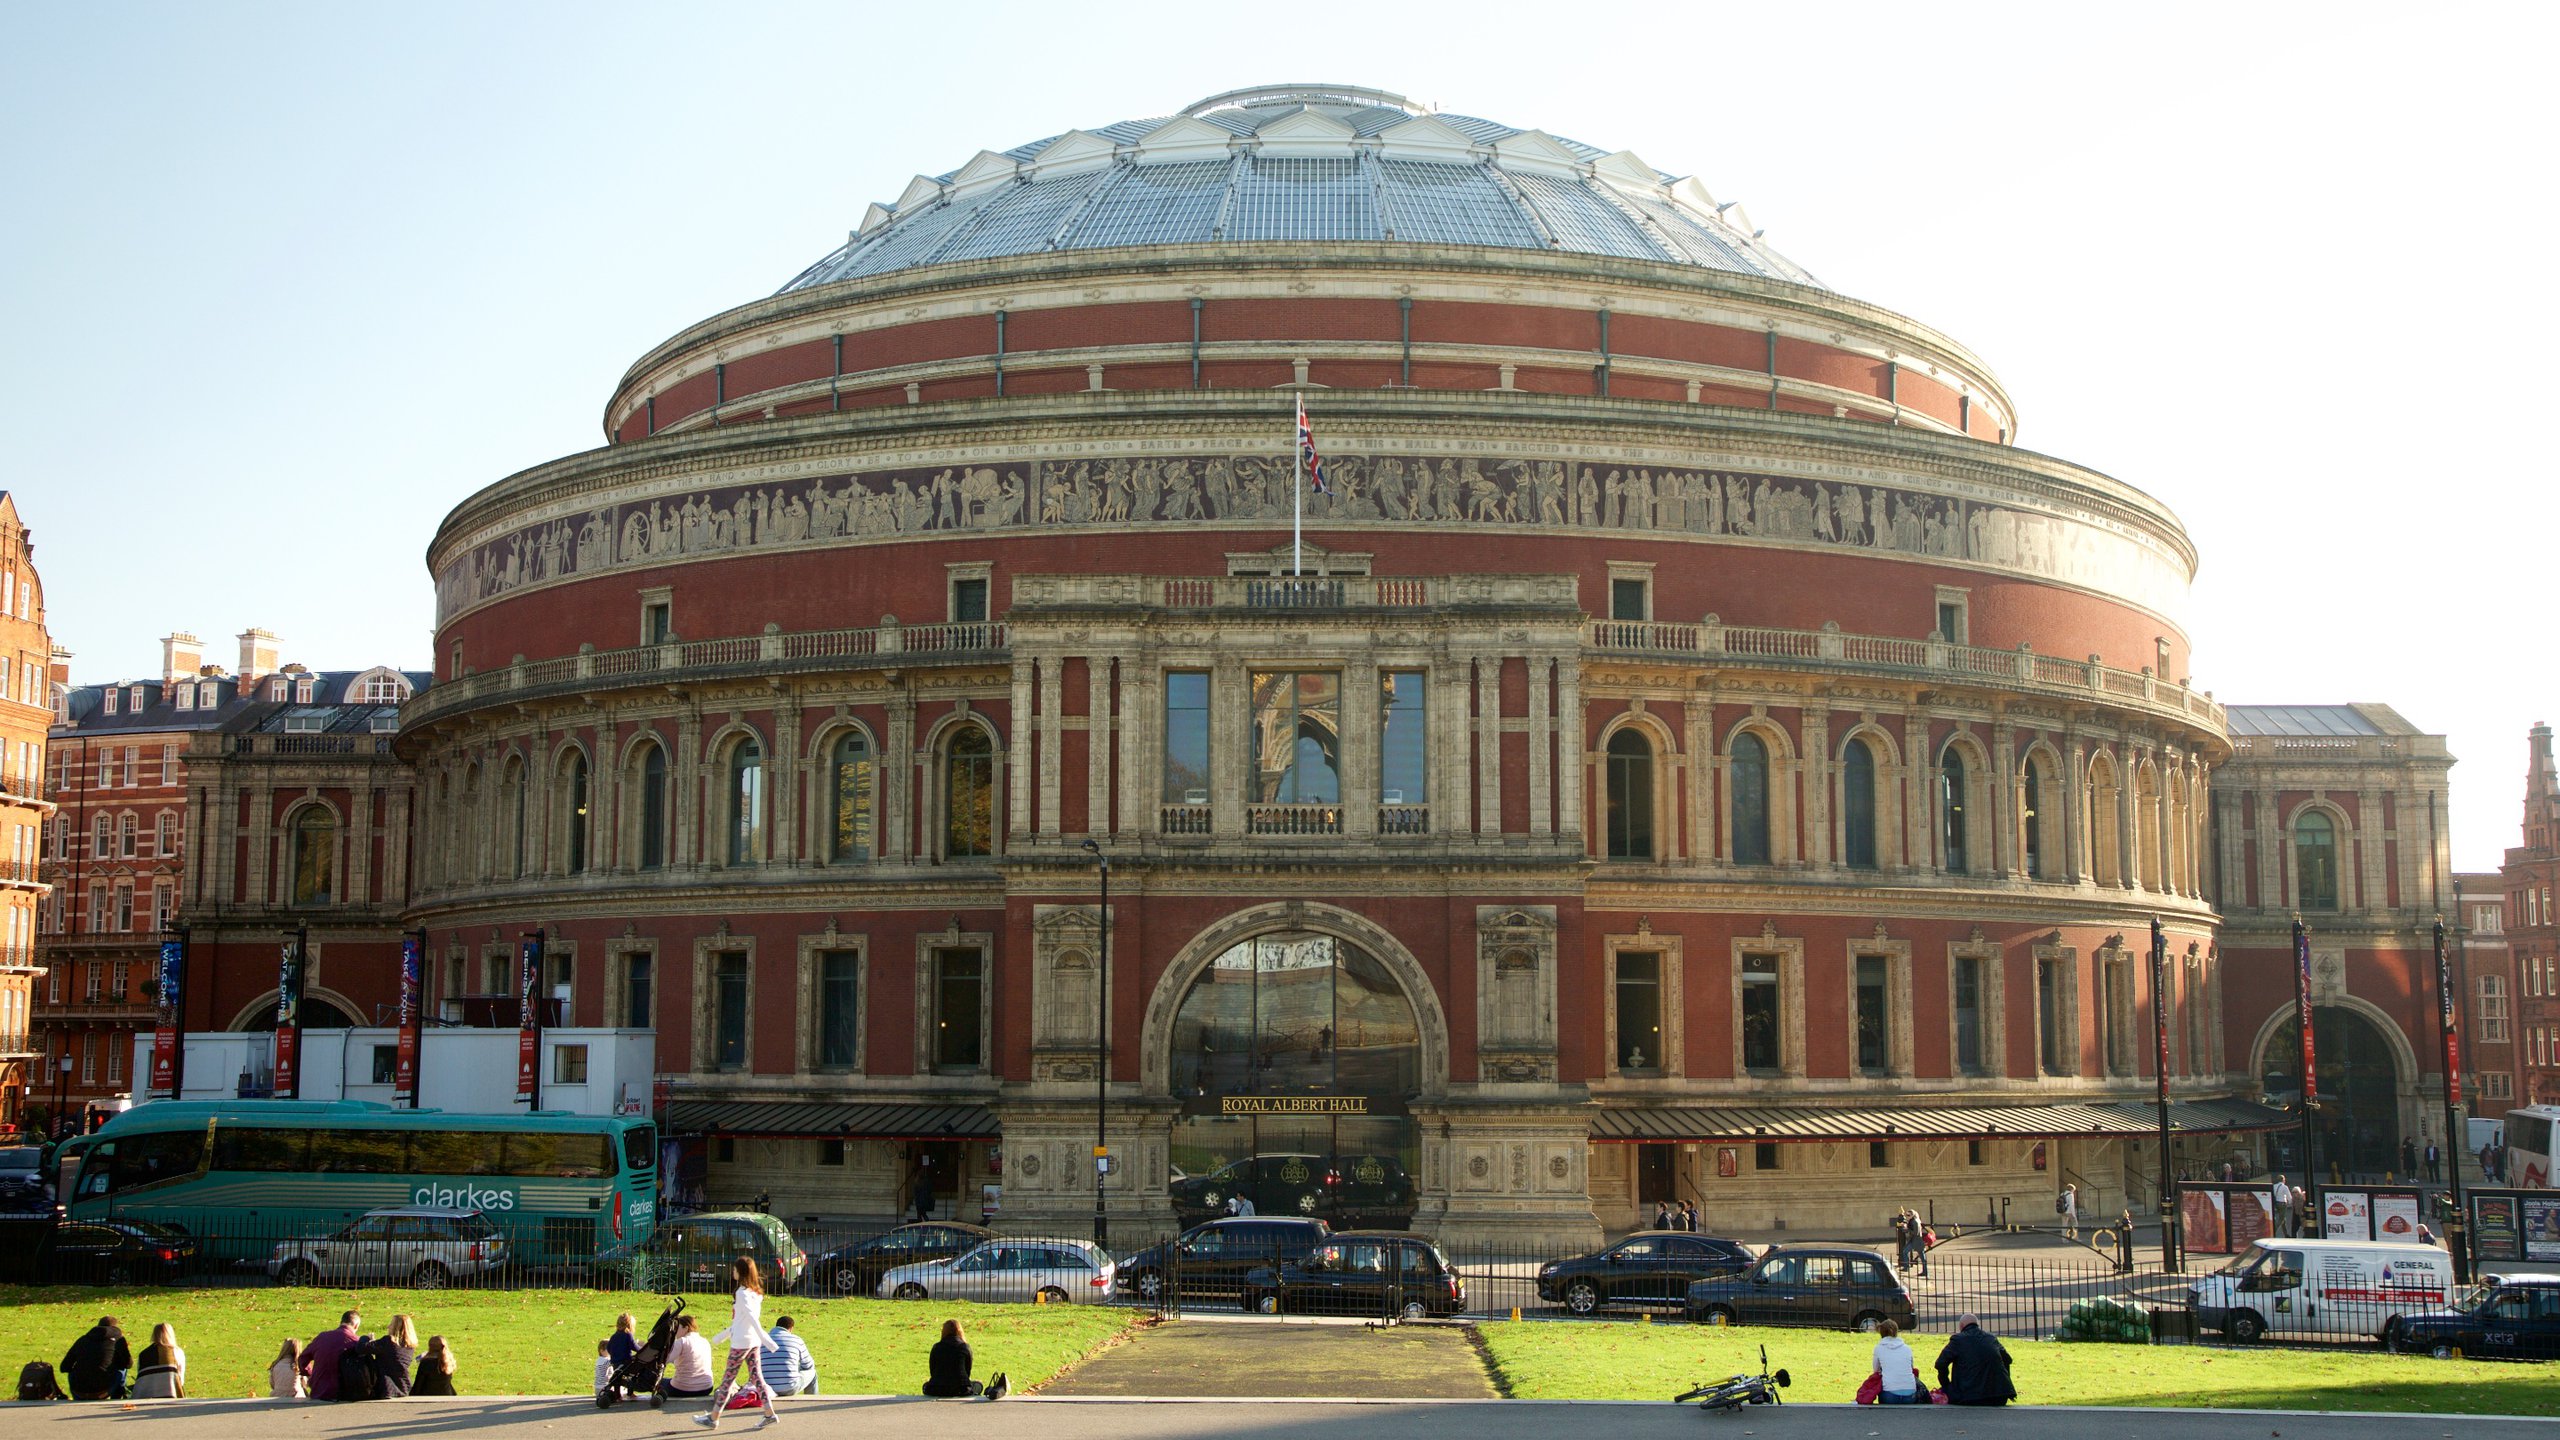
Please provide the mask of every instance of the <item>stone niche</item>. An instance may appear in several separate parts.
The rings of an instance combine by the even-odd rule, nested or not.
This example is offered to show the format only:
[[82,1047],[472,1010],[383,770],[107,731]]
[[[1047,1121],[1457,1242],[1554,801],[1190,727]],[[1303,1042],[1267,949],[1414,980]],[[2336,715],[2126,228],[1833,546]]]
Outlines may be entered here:
[[1476,909],[1478,1038],[1478,1079],[1483,1086],[1553,1085],[1557,1077],[1557,917],[1554,905],[1483,906]]
[[1092,1084],[1096,1076],[1101,932],[1098,905],[1036,905],[1033,911],[1032,1081],[1036,1085]]

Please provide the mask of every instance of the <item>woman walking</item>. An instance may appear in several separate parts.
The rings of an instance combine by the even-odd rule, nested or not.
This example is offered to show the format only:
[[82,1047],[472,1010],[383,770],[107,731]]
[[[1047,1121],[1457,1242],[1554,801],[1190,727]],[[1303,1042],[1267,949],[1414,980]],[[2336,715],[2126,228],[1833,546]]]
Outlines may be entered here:
[[732,1323],[713,1340],[726,1339],[731,1349],[723,1382],[713,1391],[708,1412],[695,1418],[695,1423],[714,1430],[729,1400],[739,1387],[741,1368],[758,1397],[764,1415],[759,1429],[780,1423],[773,1405],[774,1395],[761,1374],[760,1352],[772,1345],[760,1324],[763,1289],[754,1260],[742,1254],[733,1261],[731,1273],[734,1288]]

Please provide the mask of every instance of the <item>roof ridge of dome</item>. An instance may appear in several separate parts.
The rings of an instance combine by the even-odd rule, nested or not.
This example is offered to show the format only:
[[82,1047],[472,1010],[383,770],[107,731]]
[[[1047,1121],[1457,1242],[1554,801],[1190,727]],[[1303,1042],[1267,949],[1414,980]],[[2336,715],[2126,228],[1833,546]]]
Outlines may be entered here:
[[1217,109],[1247,107],[1261,105],[1296,106],[1334,105],[1362,109],[1391,106],[1416,114],[1429,113],[1429,108],[1395,92],[1368,87],[1301,82],[1247,87],[1212,95],[1182,108],[1178,114],[1195,118]]

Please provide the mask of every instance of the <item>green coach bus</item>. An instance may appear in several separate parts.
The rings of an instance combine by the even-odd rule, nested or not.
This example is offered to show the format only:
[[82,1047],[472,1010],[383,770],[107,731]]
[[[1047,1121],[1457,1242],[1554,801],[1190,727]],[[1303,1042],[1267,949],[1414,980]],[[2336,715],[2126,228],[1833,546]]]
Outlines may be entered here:
[[62,1184],[71,1217],[149,1220],[177,1226],[195,1236],[207,1260],[224,1264],[264,1258],[278,1242],[319,1237],[373,1210],[407,1206],[477,1209],[504,1233],[517,1263],[580,1267],[619,1257],[648,1239],[659,1217],[656,1127],[648,1120],[563,1113],[467,1114],[399,1108],[364,1101],[159,1101],[132,1108],[62,1153]]

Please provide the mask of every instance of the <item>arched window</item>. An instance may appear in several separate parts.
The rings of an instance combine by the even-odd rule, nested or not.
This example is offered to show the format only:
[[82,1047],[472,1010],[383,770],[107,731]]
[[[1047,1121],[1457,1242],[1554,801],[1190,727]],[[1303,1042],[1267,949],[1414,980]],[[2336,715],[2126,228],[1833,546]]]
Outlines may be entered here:
[[1730,753],[1730,807],[1733,859],[1736,864],[1766,865],[1771,863],[1769,756],[1765,741],[1747,730],[1735,736]]
[[2339,890],[2335,828],[2330,818],[2320,810],[2306,810],[2295,821],[2294,840],[2299,904],[2302,909],[2333,910],[2339,909]]
[[1941,806],[1944,867],[1949,874],[1966,874],[1969,869],[1967,849],[1967,771],[1962,752],[1952,746],[1943,753],[1941,769]]
[[1654,859],[1654,751],[1644,733],[1629,727],[1616,732],[1608,742],[1606,754],[1606,855],[1610,858]]
[[1852,739],[1844,749],[1842,770],[1843,862],[1852,868],[1873,869],[1878,865],[1876,821],[1876,765],[1872,748],[1864,739]]
[[944,784],[945,816],[944,854],[948,858],[980,857],[993,855],[994,783],[994,749],[989,735],[977,725],[966,725],[953,736],[946,750]]
[[2042,841],[2043,809],[2040,761],[2031,758],[2023,767],[2020,811],[2025,869],[2030,879],[2046,879]]
[[728,862],[734,865],[754,864],[762,853],[764,814],[764,774],[760,746],[753,738],[742,739],[731,748],[729,764]]
[[637,869],[654,870],[664,867],[667,859],[669,817],[666,762],[663,750],[653,743],[644,747],[637,766],[638,788],[636,851]]
[[565,767],[562,799],[563,867],[565,874],[583,874],[587,861],[590,773],[584,752],[572,750]]
[[832,746],[828,783],[831,830],[828,858],[836,863],[866,862],[872,855],[874,830],[874,761],[867,739],[860,731],[847,731]]
[[334,866],[337,825],[334,817],[323,805],[306,805],[293,818],[291,825],[291,903],[298,906],[331,905],[335,897]]

